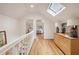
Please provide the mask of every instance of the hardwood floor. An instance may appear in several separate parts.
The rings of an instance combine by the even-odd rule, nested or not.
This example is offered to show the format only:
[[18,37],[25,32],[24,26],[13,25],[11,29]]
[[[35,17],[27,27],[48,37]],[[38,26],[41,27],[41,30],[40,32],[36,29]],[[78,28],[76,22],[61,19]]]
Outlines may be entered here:
[[34,43],[30,52],[29,55],[63,55],[63,54],[60,50],[55,44],[53,40],[48,40],[44,39],[42,34],[37,34],[37,38]]

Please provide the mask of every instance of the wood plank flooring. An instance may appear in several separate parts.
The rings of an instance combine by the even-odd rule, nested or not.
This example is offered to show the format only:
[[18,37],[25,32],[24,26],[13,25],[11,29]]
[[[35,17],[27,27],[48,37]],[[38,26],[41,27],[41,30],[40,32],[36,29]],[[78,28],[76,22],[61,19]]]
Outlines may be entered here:
[[30,55],[63,55],[63,54],[60,50],[55,44],[53,41],[54,40],[48,39],[50,40],[47,40],[42,37],[45,37],[41,34],[37,34],[37,39],[35,39],[35,41],[29,54]]

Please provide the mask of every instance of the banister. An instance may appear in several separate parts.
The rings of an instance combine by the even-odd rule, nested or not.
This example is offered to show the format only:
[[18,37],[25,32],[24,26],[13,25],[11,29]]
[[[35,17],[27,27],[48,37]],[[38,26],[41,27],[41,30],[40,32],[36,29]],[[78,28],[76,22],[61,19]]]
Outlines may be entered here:
[[0,48],[0,55],[4,54],[4,53],[16,45],[25,38],[29,35],[33,34],[34,31],[33,31],[29,32],[29,33],[22,36],[11,42],[7,44]]

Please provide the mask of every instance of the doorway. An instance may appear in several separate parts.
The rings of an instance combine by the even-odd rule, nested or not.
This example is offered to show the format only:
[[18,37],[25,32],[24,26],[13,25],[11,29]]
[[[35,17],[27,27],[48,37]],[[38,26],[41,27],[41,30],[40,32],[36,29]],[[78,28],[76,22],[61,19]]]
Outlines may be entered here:
[[42,20],[36,20],[36,35],[37,37],[41,37],[44,38],[44,24]]

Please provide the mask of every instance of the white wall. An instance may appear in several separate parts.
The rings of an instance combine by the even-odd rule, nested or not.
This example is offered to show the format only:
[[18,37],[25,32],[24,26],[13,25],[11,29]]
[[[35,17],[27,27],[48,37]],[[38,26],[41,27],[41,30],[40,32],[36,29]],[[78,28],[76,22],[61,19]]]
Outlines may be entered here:
[[44,20],[44,39],[54,39],[55,27],[54,22],[50,22],[49,20]]
[[[35,18],[27,17],[27,16],[23,18],[20,20],[20,29],[22,34],[26,34],[26,33],[29,27],[26,25],[28,22],[32,22],[31,23],[31,24],[33,27],[34,34],[34,38],[36,38],[36,34],[35,36],[36,30],[36,23],[34,19]],[[30,23],[29,23],[29,24],[30,24]]]
[[19,37],[21,33],[20,32],[19,20],[14,19],[6,16],[0,15],[0,31],[4,31],[5,30],[6,31],[7,41],[8,43],[14,40]]

